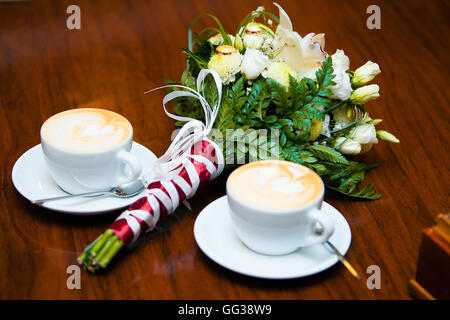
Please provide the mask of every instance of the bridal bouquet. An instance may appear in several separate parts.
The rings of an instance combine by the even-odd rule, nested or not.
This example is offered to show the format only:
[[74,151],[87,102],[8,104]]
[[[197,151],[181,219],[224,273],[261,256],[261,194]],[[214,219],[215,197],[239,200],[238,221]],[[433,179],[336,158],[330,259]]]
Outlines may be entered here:
[[[379,65],[370,61],[354,71],[350,70],[350,61],[342,49],[331,55],[326,54],[324,35],[311,33],[303,37],[294,31],[289,17],[281,7],[275,4],[279,9],[279,18],[260,7],[246,16],[233,34],[227,33],[218,19],[210,14],[219,28],[210,27],[193,34],[192,27],[200,16],[191,23],[189,48],[185,49],[188,64],[180,83],[170,82],[166,87],[169,91],[162,101],[167,115],[175,119],[181,128],[165,154],[158,159],[146,184],[147,188],[140,198],[119,216],[102,235],[84,249],[77,262],[93,273],[105,268],[121,249],[131,245],[145,233],[154,229],[159,220],[175,211],[181,202],[189,206],[186,200],[193,196],[200,186],[220,175],[225,166],[233,166],[256,160],[275,158],[288,160],[307,166],[319,174],[328,188],[352,197],[375,200],[381,196],[371,184],[359,188],[366,171],[376,166],[357,162],[347,157],[369,151],[380,139],[398,143],[398,139],[386,131],[374,128],[382,121],[370,117],[365,107],[366,103],[379,96],[379,87],[375,84],[368,84],[380,72]],[[166,104],[176,99],[174,115],[167,110]]]
[[[379,85],[369,84],[380,71],[379,65],[370,61],[354,71],[350,70],[350,60],[341,49],[330,55],[324,51],[325,35],[310,33],[303,37],[294,31],[290,18],[280,6],[275,3],[279,10],[279,17],[265,11],[264,7],[259,7],[244,18],[234,33],[227,33],[218,19],[212,15],[206,14],[215,20],[218,28],[210,27],[195,33],[192,40],[192,28],[197,19],[191,24],[189,48],[183,49],[187,56],[187,68],[182,75],[181,83],[168,82],[172,85],[177,84],[194,89],[198,73],[203,69],[215,70],[220,76],[224,91],[214,126],[217,132],[211,137],[222,146],[228,165],[240,164],[273,156],[305,165],[319,174],[328,188],[352,197],[375,200],[381,196],[371,184],[358,189],[366,171],[377,165],[360,163],[346,156],[357,155],[369,151],[379,139],[399,143],[398,139],[387,131],[375,129],[382,119],[371,119],[365,107],[368,102],[379,97]],[[198,100],[184,99],[177,102],[174,110],[177,115],[197,119],[202,119],[201,105]],[[211,79],[202,89],[208,102],[213,106],[217,101],[217,91]],[[265,129],[278,133],[276,139],[257,139],[254,133]],[[178,121],[177,125],[183,125],[184,121]],[[274,21],[279,22],[275,28]],[[278,142],[274,148],[274,140]]]

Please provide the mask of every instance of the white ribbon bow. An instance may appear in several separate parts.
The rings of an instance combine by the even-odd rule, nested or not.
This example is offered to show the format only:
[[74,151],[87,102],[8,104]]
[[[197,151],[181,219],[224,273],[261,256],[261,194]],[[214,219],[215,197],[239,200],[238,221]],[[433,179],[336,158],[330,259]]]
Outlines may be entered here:
[[[215,143],[207,138],[212,129],[219,110],[222,96],[222,82],[217,72],[209,69],[202,69],[199,73],[197,79],[197,91],[186,86],[178,85],[169,85],[156,88],[146,92],[145,94],[159,89],[176,87],[184,90],[174,91],[167,94],[163,99],[163,107],[166,114],[171,118],[178,121],[185,121],[186,123],[179,131],[167,150],[156,162],[153,168],[153,181],[158,180],[166,187],[168,181],[175,180],[183,184],[182,179],[178,177],[178,173],[184,168],[191,158],[203,163],[211,174],[211,179],[216,178],[222,171],[224,166],[223,155],[220,149]],[[190,97],[198,99],[204,112],[204,123],[198,120],[190,117],[179,116],[171,113],[167,110],[166,104],[172,100],[180,97]],[[218,168],[216,169],[211,161],[199,155],[194,155],[190,154],[191,148],[198,142],[205,140],[214,146],[216,150],[217,162]],[[218,92],[218,99],[216,104],[211,108],[205,97],[204,91],[204,87],[205,80],[208,75],[212,75]],[[189,174],[193,169],[189,166],[186,167],[193,186],[190,191],[187,198],[190,198],[197,189],[199,182],[198,176],[192,172]],[[173,192],[174,196],[177,200],[178,196]],[[188,189],[178,185],[184,189]]]
[[[166,95],[163,100],[164,111],[170,117],[177,121],[188,121],[180,130],[166,152],[157,160],[152,171],[152,180],[146,179],[146,187],[150,182],[159,181],[167,193],[158,188],[147,189],[147,199],[152,209],[152,214],[144,210],[126,210],[115,220],[125,219],[133,234],[131,244],[135,242],[141,233],[141,227],[137,218],[146,222],[146,232],[153,230],[160,218],[161,207],[159,201],[163,204],[169,215],[177,208],[180,200],[176,186],[181,189],[188,199],[196,193],[200,183],[200,178],[193,163],[188,160],[192,159],[205,165],[206,169],[210,174],[210,179],[214,179],[222,172],[224,165],[222,150],[212,141],[207,136],[211,131],[220,106],[222,91],[222,83],[216,71],[204,69],[200,71],[197,80],[197,91],[185,86],[177,85],[170,85],[157,88],[146,92],[146,93],[163,88],[177,87],[188,91],[174,91]],[[166,104],[177,97],[194,97],[200,101],[205,117],[204,123],[196,119],[178,116],[167,111]],[[213,76],[218,92],[218,101],[212,109],[204,97],[204,80],[209,73]],[[191,148],[198,142],[203,140],[208,141],[214,148],[216,152],[217,168],[212,161],[203,155],[191,154]],[[184,168],[190,180],[190,184],[178,174]],[[183,203],[191,210],[189,203],[184,199]]]

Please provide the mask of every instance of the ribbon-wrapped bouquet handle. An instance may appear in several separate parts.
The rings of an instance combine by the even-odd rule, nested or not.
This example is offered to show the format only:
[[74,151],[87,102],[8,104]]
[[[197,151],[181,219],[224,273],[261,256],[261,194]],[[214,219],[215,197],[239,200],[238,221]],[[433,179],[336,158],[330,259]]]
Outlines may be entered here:
[[[207,137],[211,131],[220,106],[222,91],[222,82],[216,71],[204,69],[200,71],[197,80],[197,92],[191,88],[179,85],[164,86],[151,90],[145,93],[164,88],[176,87],[184,90],[171,91],[163,99],[164,112],[170,117],[176,120],[187,122],[180,130],[165,153],[156,162],[152,170],[149,174],[152,178],[145,181],[147,187],[141,198],[134,203],[117,218],[104,233],[88,246],[78,258],[79,264],[92,273],[107,267],[112,258],[124,247],[128,247],[136,241],[141,235],[154,229],[159,221],[176,210],[180,203],[192,197],[196,192],[200,185],[217,177],[223,171],[224,161],[222,150]],[[190,97],[198,99],[203,109],[205,118],[204,122],[188,117],[181,117],[168,112],[165,104],[179,97]],[[211,108],[204,96],[203,90],[205,78],[209,75],[213,76],[218,92],[218,103]]]

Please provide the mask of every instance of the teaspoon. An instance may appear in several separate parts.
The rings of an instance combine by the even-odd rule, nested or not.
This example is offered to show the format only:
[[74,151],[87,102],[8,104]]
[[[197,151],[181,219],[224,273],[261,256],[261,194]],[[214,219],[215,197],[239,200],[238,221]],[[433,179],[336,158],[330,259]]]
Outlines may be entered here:
[[[328,239],[325,243],[331,248],[334,253],[338,256],[339,260],[354,277],[359,280],[362,278],[360,276],[354,268],[348,261],[339,251]],[[317,222],[315,226],[316,231],[315,232],[320,235],[323,231],[323,226],[318,223]]]
[[41,205],[46,202],[50,201],[67,199],[75,197],[94,196],[105,195],[109,195],[121,198],[127,198],[132,197],[138,194],[146,188],[142,180],[136,180],[131,182],[117,186],[109,190],[105,191],[100,191],[88,192],[80,194],[71,195],[63,196],[48,198],[44,199],[32,200],[31,203]]

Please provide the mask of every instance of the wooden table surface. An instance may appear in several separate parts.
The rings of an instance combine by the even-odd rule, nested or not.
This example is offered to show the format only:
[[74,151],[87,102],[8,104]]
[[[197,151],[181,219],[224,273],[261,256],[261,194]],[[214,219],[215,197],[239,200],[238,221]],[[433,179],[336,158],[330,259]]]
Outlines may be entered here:
[[[198,213],[213,200],[225,194],[226,174],[212,182],[192,199],[193,212],[181,209],[163,223],[159,232],[153,233],[133,249],[123,253],[105,273],[93,276],[83,272],[81,276],[81,290],[69,290],[66,285],[68,266],[76,263],[76,258],[86,245],[104,231],[120,212],[88,217],[71,216],[53,212],[31,205],[13,187],[11,175],[12,167],[21,154],[39,143],[39,129],[44,120],[62,110],[78,107],[100,107],[117,111],[129,119],[134,127],[136,140],[160,156],[170,143],[173,121],[163,113],[161,92],[144,96],[144,91],[162,85],[164,78],[179,79],[185,67],[185,57],[180,48],[187,46],[187,27],[198,14],[208,12],[219,17],[227,30],[235,30],[243,16],[261,4],[274,13],[279,11],[268,1],[208,1],[204,0],[138,1],[69,1],[0,2],[0,153],[2,158],[0,174],[0,299],[7,299],[376,299],[409,299],[406,282],[414,276],[422,229],[433,224],[437,213],[449,211],[449,120],[448,103],[449,1],[375,1],[381,7],[381,30],[366,29],[366,9],[373,1],[316,0],[312,1],[279,1],[293,21],[295,30],[303,35],[311,31],[326,33],[329,54],[342,47],[350,58],[353,69],[370,60],[380,63],[382,73],[375,79],[381,88],[381,97],[369,105],[372,117],[385,119],[381,127],[393,132],[401,141],[399,145],[380,143],[360,160],[379,163],[379,167],[367,174],[366,182],[373,182],[384,195],[377,201],[363,202],[327,194],[326,200],[342,212],[348,221],[353,236],[348,258],[364,278],[358,282],[339,264],[317,275],[294,280],[276,281],[249,278],[224,269],[205,256],[196,245],[193,234],[193,224]],[[81,7],[81,30],[68,30],[66,9],[72,3]],[[381,290],[368,290],[366,268],[377,264],[381,271]],[[199,28],[213,23],[206,19],[199,22]]]

